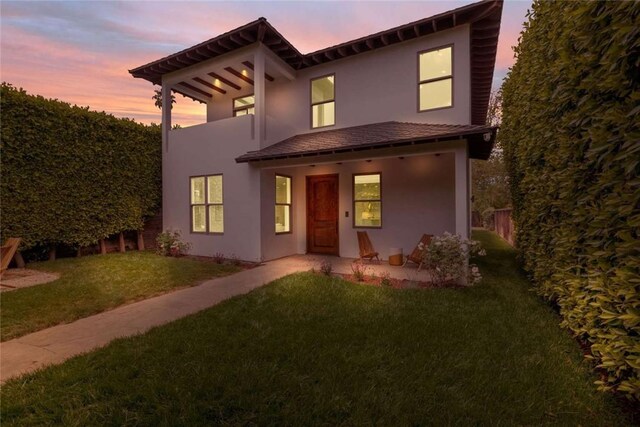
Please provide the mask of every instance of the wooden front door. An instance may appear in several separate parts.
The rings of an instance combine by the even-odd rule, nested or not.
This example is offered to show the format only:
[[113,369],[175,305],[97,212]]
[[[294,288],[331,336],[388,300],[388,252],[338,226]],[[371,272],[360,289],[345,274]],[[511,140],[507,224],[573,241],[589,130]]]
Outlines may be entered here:
[[338,174],[328,175],[306,176],[306,183],[307,205],[307,253],[313,253],[339,255],[338,220],[339,212],[338,193]]

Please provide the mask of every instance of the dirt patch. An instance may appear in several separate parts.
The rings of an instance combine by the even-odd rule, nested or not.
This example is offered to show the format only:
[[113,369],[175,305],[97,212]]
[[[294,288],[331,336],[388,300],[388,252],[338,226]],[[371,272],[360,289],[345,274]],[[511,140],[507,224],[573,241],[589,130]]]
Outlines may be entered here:
[[0,292],[5,292],[28,287],[48,283],[58,279],[60,276],[59,274],[27,269],[9,269],[3,273],[0,282]]

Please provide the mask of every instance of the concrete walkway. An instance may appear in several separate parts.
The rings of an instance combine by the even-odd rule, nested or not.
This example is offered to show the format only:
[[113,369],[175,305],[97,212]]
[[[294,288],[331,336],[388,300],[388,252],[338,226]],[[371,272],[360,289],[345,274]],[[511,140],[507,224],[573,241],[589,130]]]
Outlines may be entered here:
[[[143,333],[154,327],[162,325],[213,306],[222,301],[237,295],[241,295],[288,274],[301,271],[306,271],[313,267],[317,269],[324,258],[334,264],[334,272],[343,273],[350,273],[351,260],[345,258],[298,255],[269,262],[263,265],[225,277],[213,279],[196,286],[176,291],[123,306],[69,323],[56,326],[26,335],[0,344],[0,382],[41,368],[48,365],[60,363],[74,356],[97,349],[117,338]],[[415,269],[401,269],[383,264],[372,266],[372,271],[389,271],[392,277],[403,279],[410,277],[414,280],[422,278],[423,273],[417,273]]]

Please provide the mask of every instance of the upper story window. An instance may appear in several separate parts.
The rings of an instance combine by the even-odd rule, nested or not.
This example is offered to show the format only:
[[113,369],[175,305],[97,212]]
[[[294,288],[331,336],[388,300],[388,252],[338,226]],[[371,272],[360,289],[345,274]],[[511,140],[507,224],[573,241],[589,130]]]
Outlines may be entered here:
[[223,175],[210,175],[206,176],[191,177],[190,182],[191,231],[195,233],[224,233],[223,190]]
[[328,75],[311,80],[311,102],[312,128],[331,126],[335,124],[335,75]]
[[233,101],[233,115],[234,117],[246,115],[255,113],[255,98],[253,94],[242,97],[236,98]]
[[451,107],[453,104],[453,69],[452,65],[453,59],[453,46],[448,46],[420,53],[419,56],[419,111],[423,111],[441,108]]
[[373,174],[355,174],[353,177],[353,198],[354,210],[353,208],[354,227],[359,227],[380,228],[382,225],[382,218],[381,173],[375,173]]

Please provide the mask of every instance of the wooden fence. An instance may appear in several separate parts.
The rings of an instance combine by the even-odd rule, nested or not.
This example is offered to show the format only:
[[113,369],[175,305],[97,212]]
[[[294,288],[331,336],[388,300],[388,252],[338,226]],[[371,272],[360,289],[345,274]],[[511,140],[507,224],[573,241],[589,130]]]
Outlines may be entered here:
[[515,231],[514,226],[511,215],[513,210],[510,208],[505,209],[499,209],[494,211],[494,229],[496,233],[513,246],[515,243]]

